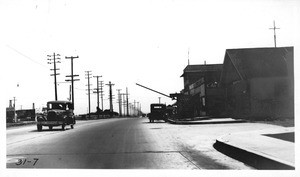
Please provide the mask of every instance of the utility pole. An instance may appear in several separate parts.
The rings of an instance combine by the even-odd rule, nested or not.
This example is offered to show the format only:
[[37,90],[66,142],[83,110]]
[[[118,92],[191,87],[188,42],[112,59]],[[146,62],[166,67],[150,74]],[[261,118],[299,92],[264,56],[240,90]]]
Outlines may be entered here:
[[118,93],[118,97],[119,109],[119,115],[122,116],[122,103],[121,92],[120,94],[121,89],[117,89]]
[[103,94],[104,96],[103,91],[104,93],[103,88],[103,81],[100,81],[100,93],[101,101],[101,105],[102,111],[104,111],[103,104]]
[[99,105],[99,95],[100,91],[99,87],[100,89],[99,84],[99,77],[103,77],[101,76],[92,76],[96,78],[97,78],[97,87],[93,90],[97,90],[96,91],[92,93],[97,93],[97,107],[100,108]]
[[54,64],[54,68],[49,70],[53,70],[54,72],[55,73],[50,75],[50,76],[54,76],[55,93],[55,101],[57,101],[57,82],[56,75],[59,75],[59,73],[55,72],[60,69],[56,68],[56,63],[60,63],[60,57],[59,59],[60,54],[57,54],[53,53],[53,55],[47,55],[47,57],[52,57],[54,58],[50,58],[46,59],[49,60],[48,64]]
[[159,98],[159,105],[161,102],[161,97],[157,97]]
[[99,104],[99,77],[103,77],[101,76],[92,76],[97,78],[97,88],[93,89],[97,91],[93,92],[93,93],[97,93],[97,110],[98,120],[99,118],[99,114],[98,109],[100,109]]
[[129,103],[128,94],[129,96],[128,92],[128,88],[126,86],[126,98],[127,112],[127,116],[129,116]]
[[138,115],[142,116],[141,105],[141,101],[139,104],[139,112],[140,114]]
[[137,102],[137,109],[136,107],[137,112],[137,116],[139,116],[139,102]]
[[126,112],[125,114],[126,110],[126,104],[125,95],[127,94],[123,93],[121,94],[122,98],[123,101],[122,102],[124,112],[123,115],[126,116]]
[[91,75],[91,71],[85,71],[86,73],[86,77],[87,75],[86,79],[88,79],[88,86],[87,84],[88,88],[88,107],[89,105],[88,109],[89,115],[88,116],[90,119],[90,106],[91,108],[90,103],[90,84],[91,86],[90,81]]
[[128,107],[129,112],[129,116],[131,116],[132,110],[131,111],[132,105],[130,102],[128,105],[129,109]]
[[136,116],[136,100],[134,100],[133,111],[133,116]]
[[111,116],[112,118],[113,108],[113,103],[112,98],[113,100],[112,96],[113,98],[112,91],[112,86],[115,85],[110,82],[112,81],[109,81],[109,84],[105,84],[109,86],[109,94],[110,108]]
[[281,28],[276,28],[275,23],[275,21],[273,21],[273,28],[269,28],[269,29],[274,30],[274,39],[275,49],[277,47],[276,44],[276,29],[280,29]]
[[73,59],[78,58],[79,58],[79,56],[73,57],[75,56],[67,57],[66,55],[65,59],[70,59],[71,61],[71,75],[67,75],[66,77],[71,77],[71,80],[64,80],[67,81],[71,81],[71,85],[72,89],[71,88],[72,92],[72,96],[71,100],[72,100],[73,109],[75,109],[74,100],[74,81],[79,81],[79,79],[74,79],[74,77],[78,77],[80,75],[74,75],[73,72]]

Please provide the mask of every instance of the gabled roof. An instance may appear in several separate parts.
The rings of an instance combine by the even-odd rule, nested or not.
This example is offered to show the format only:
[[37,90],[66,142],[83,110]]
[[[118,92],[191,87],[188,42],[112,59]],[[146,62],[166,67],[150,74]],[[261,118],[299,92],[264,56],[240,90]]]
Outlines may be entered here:
[[183,74],[179,77],[183,77],[186,73],[204,72],[215,71],[221,71],[222,69],[223,64],[210,64],[208,65],[187,65],[185,69],[183,70]]
[[278,48],[257,48],[235,49],[227,49],[225,55],[224,62],[224,66],[221,77],[221,82],[228,83],[239,80],[245,80],[258,77],[275,77],[286,76],[292,71],[293,73],[293,47],[282,47]]

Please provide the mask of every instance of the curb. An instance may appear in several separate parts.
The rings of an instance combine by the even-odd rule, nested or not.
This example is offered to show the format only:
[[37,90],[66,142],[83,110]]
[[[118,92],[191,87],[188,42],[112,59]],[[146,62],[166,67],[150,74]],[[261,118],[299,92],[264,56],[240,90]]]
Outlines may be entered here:
[[254,152],[249,151],[245,149],[238,148],[238,147],[227,144],[226,143],[219,140],[216,140],[216,141],[213,146],[215,149],[224,154],[235,159],[244,163],[257,169],[266,170],[295,170],[295,166],[285,163],[279,160],[273,159]]

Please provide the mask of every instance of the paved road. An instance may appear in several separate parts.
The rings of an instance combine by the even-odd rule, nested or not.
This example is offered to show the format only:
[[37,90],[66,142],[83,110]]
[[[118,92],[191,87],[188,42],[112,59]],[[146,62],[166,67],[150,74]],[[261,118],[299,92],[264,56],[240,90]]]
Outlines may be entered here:
[[[174,125],[162,122],[154,123],[149,123],[148,119],[140,118],[122,118],[120,119],[111,119],[87,121],[78,121],[73,130],[67,127],[66,131],[61,131],[59,126],[58,128],[50,131],[45,127],[42,132],[38,132],[35,126],[27,126],[7,129],[7,168],[63,168],[106,169],[249,169],[251,168],[222,154],[213,149],[212,144],[218,134],[208,132],[208,136],[202,135],[201,146],[193,139],[189,139],[194,137],[195,131],[201,130],[199,126],[179,125]],[[235,125],[224,125],[223,129],[226,130]],[[206,125],[207,130],[213,129],[210,126]]]

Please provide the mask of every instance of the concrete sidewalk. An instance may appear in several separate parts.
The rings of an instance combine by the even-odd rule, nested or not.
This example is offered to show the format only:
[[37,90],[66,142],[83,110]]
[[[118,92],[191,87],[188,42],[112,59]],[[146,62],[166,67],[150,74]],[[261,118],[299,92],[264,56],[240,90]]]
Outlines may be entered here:
[[172,124],[216,124],[233,123],[239,123],[246,122],[246,121],[242,119],[224,118],[217,118],[201,117],[197,117],[199,118],[188,119],[180,120],[176,120],[168,119],[168,122]]
[[[258,169],[276,169],[280,170],[285,169],[295,169],[295,158],[294,127],[283,127],[279,126],[271,129],[270,128],[262,129],[254,131],[249,131],[232,134],[228,134],[221,137],[217,139],[215,145],[214,143],[214,148],[226,155],[245,163]],[[217,118],[199,117],[199,118],[180,120],[169,120],[169,123],[174,124],[212,124],[235,123],[241,123],[247,121],[241,119],[223,118]]]
[[285,127],[279,127],[277,128],[260,130],[258,131],[244,132],[233,134],[224,135],[216,140],[214,147],[221,152],[229,156],[245,163],[258,169],[276,169],[280,170],[285,169],[295,169],[295,154],[294,131],[294,127],[287,128]]

